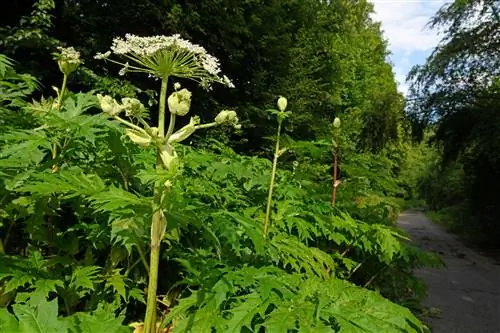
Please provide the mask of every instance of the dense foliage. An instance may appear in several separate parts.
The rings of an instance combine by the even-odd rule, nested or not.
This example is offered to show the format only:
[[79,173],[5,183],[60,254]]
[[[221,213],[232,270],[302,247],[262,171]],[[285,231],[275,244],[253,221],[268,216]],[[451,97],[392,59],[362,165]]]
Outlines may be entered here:
[[500,122],[499,114],[500,82],[499,78],[500,54],[500,6],[498,1],[458,0],[443,7],[430,22],[432,27],[442,29],[445,33],[443,39],[424,66],[415,68],[411,76],[413,80],[410,113],[421,129],[430,124],[435,134],[433,138],[441,154],[441,160],[429,166],[430,173],[423,179],[421,190],[433,210],[444,210],[452,222],[452,228],[466,235],[472,240],[487,246],[497,246],[500,235],[499,213],[496,207],[500,199],[498,192],[492,185],[500,181],[500,138],[499,134]]
[[[265,1],[156,2],[152,1],[64,1],[38,0],[32,8],[22,1],[8,10],[2,41],[7,55],[0,58],[0,332],[130,332],[135,325],[137,332],[349,332],[423,332],[425,327],[414,314],[426,288],[411,274],[416,267],[440,264],[440,260],[411,246],[403,232],[394,226],[401,199],[414,197],[414,162],[425,163],[415,147],[410,143],[402,96],[398,94],[379,26],[369,18],[372,8],[366,1]],[[180,52],[162,39],[162,48],[137,56],[139,48],[124,69],[131,74],[121,78],[113,61],[99,62],[92,56],[108,49],[112,39],[127,32],[148,35],[178,33],[200,43],[221,60],[223,70],[236,84],[233,90],[214,85],[212,91],[203,91],[211,66],[197,66],[205,51]],[[339,184],[335,208],[331,206],[333,153],[337,160]],[[56,49],[62,45],[73,45],[82,55],[83,63],[73,48]],[[165,126],[167,96],[170,122]],[[212,82],[225,81],[209,73]],[[144,72],[160,80],[145,79]],[[47,88],[57,84],[55,95]],[[181,116],[196,114],[187,122]],[[343,120],[332,126],[335,116]],[[235,129],[219,126],[230,123]]]

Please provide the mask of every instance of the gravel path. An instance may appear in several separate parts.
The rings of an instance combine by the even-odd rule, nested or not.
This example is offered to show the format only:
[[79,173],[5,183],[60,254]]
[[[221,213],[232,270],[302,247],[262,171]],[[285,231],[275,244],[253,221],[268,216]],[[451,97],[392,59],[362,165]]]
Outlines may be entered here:
[[416,211],[407,211],[400,215],[398,225],[409,233],[414,243],[425,250],[434,251],[441,255],[447,268],[418,270],[417,275],[424,279],[428,286],[428,296],[423,305],[427,307],[440,309],[438,315],[429,318],[428,322],[433,329],[433,333],[500,333],[500,266],[491,259],[484,256],[467,247],[455,237],[431,222],[423,213]]

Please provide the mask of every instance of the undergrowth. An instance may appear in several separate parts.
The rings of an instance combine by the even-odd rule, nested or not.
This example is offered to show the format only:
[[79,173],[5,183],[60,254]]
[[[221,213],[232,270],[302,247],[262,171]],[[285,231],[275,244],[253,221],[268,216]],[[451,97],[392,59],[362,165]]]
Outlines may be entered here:
[[[399,211],[394,199],[400,191],[388,159],[368,153],[356,153],[345,147],[341,151],[341,179],[335,208],[331,208],[331,147],[320,142],[288,142],[288,151],[278,165],[268,195],[272,164],[267,158],[240,155],[216,140],[206,141],[203,148],[175,143],[176,172],[159,165],[157,145],[136,145],[140,141],[101,111],[102,105],[93,91],[87,93],[59,92],[60,104],[52,97],[32,102],[27,102],[36,85],[34,78],[16,73],[10,60],[2,56],[0,60],[0,86],[2,90],[0,105],[0,232],[0,332],[121,332],[142,331],[147,301],[153,302],[155,319],[149,331],[201,332],[423,332],[425,327],[408,308],[416,310],[426,288],[412,274],[413,269],[429,265],[440,266],[440,260],[409,245],[407,236],[394,225]],[[159,240],[162,244],[158,268],[157,293],[147,293],[152,281],[148,278],[154,264],[147,259],[152,250],[152,217],[160,211],[167,222]],[[158,183],[167,189],[161,200],[157,200]],[[268,228],[264,227],[266,203],[270,209]]]

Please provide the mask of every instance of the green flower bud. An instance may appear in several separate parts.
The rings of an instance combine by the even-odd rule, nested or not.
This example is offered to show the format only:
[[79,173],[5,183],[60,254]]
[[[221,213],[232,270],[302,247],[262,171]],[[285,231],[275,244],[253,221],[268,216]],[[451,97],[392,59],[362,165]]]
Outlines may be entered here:
[[340,128],[341,124],[341,122],[339,118],[337,117],[335,117],[333,124],[334,127],[336,128]]
[[125,129],[126,134],[132,141],[140,146],[144,147],[148,147],[151,143],[152,139],[148,134],[140,132],[136,130],[132,129]]
[[237,125],[239,120],[235,111],[229,110],[222,110],[215,118],[215,122],[220,125],[226,123]]
[[105,96],[98,94],[97,97],[99,101],[100,106],[104,113],[108,114],[110,116],[114,116],[118,114],[122,111],[122,106],[114,99],[111,96],[107,95]]
[[287,105],[287,99],[284,97],[280,96],[277,102],[278,109],[283,112],[286,109]]
[[146,110],[144,106],[138,99],[125,97],[121,99],[122,104],[122,108],[126,111],[126,115],[129,116],[134,116],[138,117],[143,115],[144,114]]
[[191,92],[184,88],[184,89],[175,92],[170,95],[168,99],[168,105],[170,112],[177,115],[182,116],[186,115],[189,111],[191,102]]

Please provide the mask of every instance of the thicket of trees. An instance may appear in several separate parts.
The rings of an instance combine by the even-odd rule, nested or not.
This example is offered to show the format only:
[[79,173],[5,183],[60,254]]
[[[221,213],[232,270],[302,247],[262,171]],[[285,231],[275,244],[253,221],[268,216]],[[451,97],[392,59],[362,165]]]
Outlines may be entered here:
[[431,27],[444,30],[444,38],[423,66],[415,68],[411,74],[413,83],[409,106],[410,114],[421,129],[430,124],[435,134],[433,138],[440,152],[441,159],[430,166],[427,176],[422,180],[421,191],[433,210],[443,210],[451,227],[484,246],[499,246],[500,229],[498,205],[500,198],[495,186],[500,180],[500,112],[500,4],[496,1],[484,1],[469,0],[453,2],[443,7],[430,22]]

